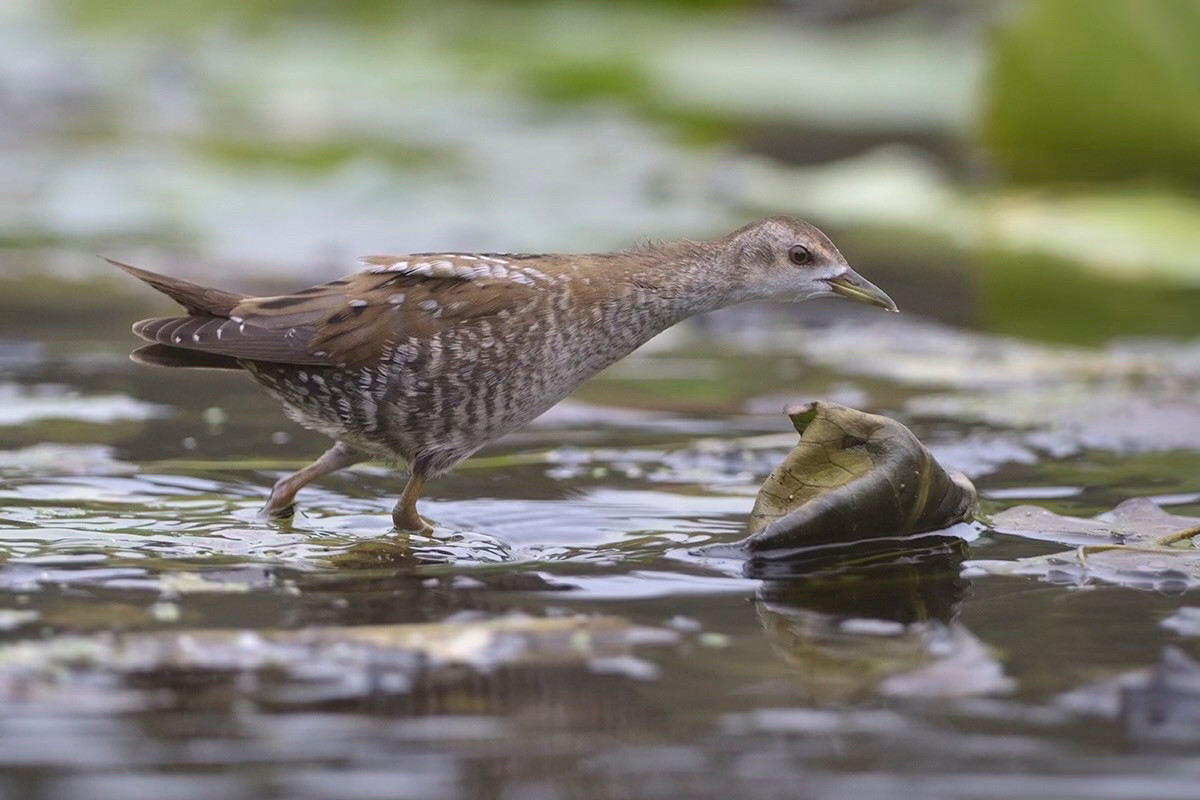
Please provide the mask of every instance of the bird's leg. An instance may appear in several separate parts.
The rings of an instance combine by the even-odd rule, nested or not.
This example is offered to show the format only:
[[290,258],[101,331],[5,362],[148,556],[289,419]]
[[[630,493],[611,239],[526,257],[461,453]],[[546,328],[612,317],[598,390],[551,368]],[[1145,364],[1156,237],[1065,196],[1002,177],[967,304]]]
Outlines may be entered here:
[[418,532],[429,530],[432,526],[419,515],[416,508],[416,504],[425,482],[424,477],[412,472],[403,491],[392,512],[393,522],[396,530]]
[[294,512],[294,498],[298,491],[309,483],[334,472],[367,459],[367,455],[361,451],[339,441],[314,462],[300,470],[282,478],[276,482],[261,514],[272,517],[290,517]]

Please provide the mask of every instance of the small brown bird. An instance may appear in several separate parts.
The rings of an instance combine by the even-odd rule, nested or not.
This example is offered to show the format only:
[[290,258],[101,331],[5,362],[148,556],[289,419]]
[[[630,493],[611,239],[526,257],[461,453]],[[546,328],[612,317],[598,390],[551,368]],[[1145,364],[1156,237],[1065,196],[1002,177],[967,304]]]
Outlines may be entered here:
[[693,315],[751,300],[798,301],[834,294],[896,311],[888,295],[853,271],[831,241],[814,226],[790,217],[771,217],[710,241],[681,241],[607,253],[581,254],[427,253],[364,258],[364,271],[287,295],[256,297],[210,288],[111,262],[184,306],[188,316],[147,319],[133,325],[134,333],[152,343],[131,353],[134,360],[163,367],[244,369],[278,399],[295,422],[330,436],[337,443],[312,464],[276,482],[263,512],[274,516],[291,515],[296,491],[314,480],[361,461],[378,459],[403,465],[410,475],[392,516],[401,531],[426,527],[415,506],[425,481],[445,473],[485,445],[535,419],[586,380],[669,327]]

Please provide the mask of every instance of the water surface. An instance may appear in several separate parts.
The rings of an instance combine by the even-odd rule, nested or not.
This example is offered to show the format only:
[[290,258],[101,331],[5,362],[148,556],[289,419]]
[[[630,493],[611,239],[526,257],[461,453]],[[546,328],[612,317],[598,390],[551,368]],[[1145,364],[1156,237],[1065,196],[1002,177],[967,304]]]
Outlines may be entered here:
[[[758,484],[791,446],[783,403],[820,396],[892,413],[909,423],[948,465],[969,471],[992,511],[1025,501],[1086,517],[1130,496],[1157,496],[1179,514],[1200,512],[1199,458],[1187,430],[1176,429],[1181,448],[1096,435],[1119,421],[1076,420],[1050,406],[1031,420],[998,418],[978,398],[1080,392],[1161,404],[1163,387],[1195,387],[1194,347],[1164,342],[1130,362],[1119,347],[1084,352],[975,334],[827,303],[813,314],[747,308],[679,329],[588,385],[573,400],[430,487],[423,511],[440,524],[436,535],[403,540],[389,532],[389,511],[402,480],[379,465],[349,470],[304,491],[292,525],[261,522],[256,513],[275,478],[320,453],[325,441],[288,423],[271,401],[241,375],[157,370],[128,363],[125,326],[45,316],[4,344],[0,432],[0,792],[6,797],[600,797],[853,796],[1056,797],[1190,797],[1200,773],[1177,721],[1144,714],[1139,695],[1094,684],[1157,664],[1167,643],[1197,652],[1188,634],[1159,624],[1191,597],[1103,584],[1067,585],[963,569],[970,559],[1012,559],[1062,548],[965,525],[954,534],[821,550],[790,565],[746,565],[691,556],[695,546],[737,538]],[[837,309],[848,315],[831,328],[813,322]],[[1195,409],[1178,399],[1180,420]]]

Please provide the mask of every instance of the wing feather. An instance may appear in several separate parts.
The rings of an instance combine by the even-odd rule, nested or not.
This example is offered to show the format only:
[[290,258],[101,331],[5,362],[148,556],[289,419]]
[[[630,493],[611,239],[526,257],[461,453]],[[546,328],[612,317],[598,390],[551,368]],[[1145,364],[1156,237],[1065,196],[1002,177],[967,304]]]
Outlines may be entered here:
[[183,317],[148,319],[135,324],[133,331],[147,341],[180,349],[197,351],[239,359],[298,364],[327,365],[331,362],[326,358],[318,357],[308,352],[303,338],[216,317],[191,316]]
[[541,282],[550,280],[540,271],[527,267],[507,266],[505,259],[453,254],[435,254],[403,257],[370,257],[367,271],[289,294],[265,297],[240,296],[226,314],[201,313],[186,317],[158,318],[136,323],[133,331],[149,342],[233,358],[281,363],[356,367],[376,365],[394,343],[411,338],[421,339],[466,321],[529,305]]

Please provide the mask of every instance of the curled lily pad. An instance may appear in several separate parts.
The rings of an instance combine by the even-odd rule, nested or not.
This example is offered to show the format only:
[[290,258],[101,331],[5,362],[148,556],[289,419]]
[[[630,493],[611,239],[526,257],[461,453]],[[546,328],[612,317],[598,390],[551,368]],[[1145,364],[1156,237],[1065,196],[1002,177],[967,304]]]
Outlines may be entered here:
[[750,536],[737,545],[745,551],[764,551],[934,531],[971,519],[978,503],[974,487],[965,476],[944,470],[910,430],[893,419],[826,402],[814,402],[786,410],[801,438],[787,459],[764,481],[748,522]]

